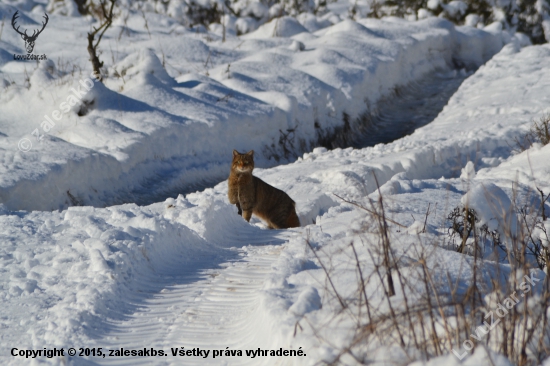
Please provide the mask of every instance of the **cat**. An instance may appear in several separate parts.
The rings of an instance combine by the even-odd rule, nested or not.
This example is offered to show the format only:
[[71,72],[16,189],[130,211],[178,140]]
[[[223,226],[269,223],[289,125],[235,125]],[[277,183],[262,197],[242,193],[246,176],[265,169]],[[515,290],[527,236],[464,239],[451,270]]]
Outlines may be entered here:
[[253,150],[243,154],[233,149],[233,159],[230,174],[228,180],[228,196],[230,203],[237,205],[238,213],[249,223],[252,213],[266,222],[269,229],[280,229],[296,227],[300,227],[300,222],[295,210],[295,202],[284,192],[266,183],[262,180],[252,175],[252,170],[254,169]]

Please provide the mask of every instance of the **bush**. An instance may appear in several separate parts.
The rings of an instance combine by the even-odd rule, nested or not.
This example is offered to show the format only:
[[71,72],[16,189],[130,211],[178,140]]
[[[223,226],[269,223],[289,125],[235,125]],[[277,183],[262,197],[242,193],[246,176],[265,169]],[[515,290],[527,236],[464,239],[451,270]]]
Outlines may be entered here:
[[531,128],[530,133],[534,140],[536,140],[542,144],[542,145],[546,145],[550,143],[550,112],[539,119],[539,121],[533,121],[533,124]]
[[388,15],[416,19],[431,16],[437,16],[445,18],[458,25],[467,25],[481,27],[496,22],[500,22],[504,28],[513,32],[517,31],[527,34],[535,45],[547,42],[550,35],[545,35],[543,22],[550,12],[550,3],[546,0],[450,0],[373,0],[370,16],[379,18]]
[[[479,225],[479,220],[474,209],[468,209],[460,205],[454,208],[449,214],[447,218],[450,224],[448,231],[449,238],[455,246],[457,252],[462,253],[468,252],[472,253],[474,248],[480,249],[480,245],[489,244],[491,249],[498,247],[504,249],[500,239],[500,234],[495,230],[490,230],[486,224]],[[458,238],[459,244],[455,243]]]

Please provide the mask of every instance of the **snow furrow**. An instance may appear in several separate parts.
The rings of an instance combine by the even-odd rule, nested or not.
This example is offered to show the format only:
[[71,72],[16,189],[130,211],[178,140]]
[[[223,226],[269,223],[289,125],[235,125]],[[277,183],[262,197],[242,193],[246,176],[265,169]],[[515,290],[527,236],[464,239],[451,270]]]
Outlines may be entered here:
[[447,71],[442,70],[427,75],[421,79],[395,89],[393,93],[381,99],[372,111],[368,111],[359,117],[349,134],[349,138],[355,140],[350,144],[339,146],[330,146],[345,148],[351,146],[359,148],[374,146],[380,143],[389,143],[412,133],[418,128],[422,127],[434,120],[443,109],[451,97],[470,73],[463,69]]
[[[259,293],[273,262],[278,256],[283,247],[279,245],[261,245],[232,250],[228,258],[238,256],[219,265],[220,268],[203,270],[199,273],[187,273],[184,268],[165,268],[168,274],[141,278],[139,289],[127,300],[130,306],[136,309],[134,313],[125,315],[122,320],[110,320],[106,321],[111,331],[96,342],[98,346],[108,350],[149,348],[162,349],[169,355],[155,361],[155,364],[163,365],[182,364],[188,365],[221,364],[246,364],[252,361],[246,357],[220,358],[216,359],[210,358],[172,356],[171,349],[180,350],[182,346],[187,350],[198,347],[202,349],[239,349],[243,351],[251,347],[254,339],[253,328],[246,327],[250,320],[250,315],[259,304]],[[103,359],[89,358],[89,362],[105,365],[130,365],[150,364],[151,360],[147,358],[107,357]]]

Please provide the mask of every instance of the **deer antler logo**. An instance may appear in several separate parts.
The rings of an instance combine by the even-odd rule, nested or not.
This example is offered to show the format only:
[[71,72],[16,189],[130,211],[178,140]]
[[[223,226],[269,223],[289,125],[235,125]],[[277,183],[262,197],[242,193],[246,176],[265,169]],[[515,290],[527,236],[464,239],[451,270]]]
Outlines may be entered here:
[[43,31],[47,24],[49,19],[47,14],[44,15],[45,21],[41,24],[43,24],[42,29],[38,30],[34,30],[31,36],[27,35],[27,29],[22,33],[19,29],[18,25],[16,29],[16,20],[19,16],[17,10],[12,18],[12,25],[15,31],[20,34],[22,38],[25,42],[25,46],[28,54],[32,54],[35,44],[35,42],[39,34]]

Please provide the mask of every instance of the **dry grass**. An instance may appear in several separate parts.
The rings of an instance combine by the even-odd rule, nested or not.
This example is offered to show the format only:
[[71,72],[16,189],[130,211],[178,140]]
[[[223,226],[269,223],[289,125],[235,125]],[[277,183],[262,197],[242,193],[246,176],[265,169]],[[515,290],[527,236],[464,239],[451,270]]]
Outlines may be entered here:
[[524,151],[528,149],[535,143],[541,143],[542,145],[546,145],[550,143],[550,113],[546,113],[541,117],[537,120],[533,120],[529,131],[519,138],[515,138],[516,149],[520,152]]
[[[478,346],[504,355],[513,363],[520,366],[537,365],[550,355],[550,328],[548,320],[550,301],[548,246],[539,245],[546,258],[538,267],[546,272],[546,276],[527,258],[534,239],[534,228],[546,220],[540,209],[525,210],[520,236],[500,238],[504,243],[514,242],[518,252],[504,257],[503,262],[512,261],[506,265],[484,260],[475,246],[481,245],[481,231],[475,225],[475,219],[470,217],[473,227],[468,235],[479,236],[470,244],[474,248],[469,251],[464,250],[464,236],[458,245],[462,247],[463,274],[454,279],[433,261],[436,250],[441,250],[441,237],[432,238],[433,242],[424,242],[429,236],[418,236],[404,253],[394,248],[395,230],[401,225],[387,217],[382,194],[377,200],[368,199],[367,205],[344,200],[364,211],[366,216],[357,240],[353,241],[338,254],[346,253],[356,272],[355,291],[346,293],[337,285],[336,274],[342,270],[333,253],[328,254],[308,243],[326,277],[325,291],[328,295],[327,302],[337,309],[333,318],[321,326],[310,324],[321,344],[327,344],[340,350],[336,356],[323,363],[331,365],[358,364],[374,364],[368,353],[382,346],[398,346],[407,360],[400,364],[407,364],[416,360],[428,360],[438,356],[451,354],[468,355]],[[353,338],[344,346],[335,345],[323,332],[323,327],[333,327],[335,322],[353,324]],[[544,209],[544,199],[540,207]],[[548,197],[541,193],[543,199]]]
[[530,131],[531,135],[539,141],[542,145],[546,145],[550,143],[550,113],[547,113],[537,121],[533,121],[533,124]]

